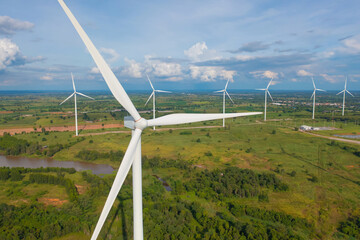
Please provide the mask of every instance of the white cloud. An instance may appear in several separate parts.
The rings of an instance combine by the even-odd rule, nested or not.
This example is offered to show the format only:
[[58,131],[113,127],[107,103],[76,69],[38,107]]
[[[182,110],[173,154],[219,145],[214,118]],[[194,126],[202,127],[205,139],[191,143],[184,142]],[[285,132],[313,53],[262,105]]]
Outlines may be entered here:
[[18,46],[9,39],[5,38],[1,39],[0,40],[0,70],[2,70],[16,61],[17,57],[20,55],[20,51]]
[[130,60],[132,59],[124,58],[125,62],[129,65],[122,70],[122,74],[127,75],[131,77],[137,78],[141,78],[142,77],[142,73],[143,67],[142,68],[141,63],[138,63],[134,60]]
[[355,51],[358,52],[360,51],[360,35],[359,35],[343,40],[343,43],[346,47]]
[[299,70],[298,72],[297,70],[297,75],[302,77],[309,76],[313,76],[313,74],[305,70]]
[[15,33],[16,31],[25,30],[31,30],[34,26],[34,24],[26,21],[22,21],[15,19],[12,18],[8,16],[0,16],[0,34],[11,35]]
[[249,73],[251,74],[255,77],[268,78],[272,78],[277,79],[279,74],[278,73],[267,70],[268,71],[254,71]]
[[289,81],[294,82],[298,82],[299,80],[295,78],[293,78]]
[[98,68],[97,67],[93,67],[90,71],[90,73],[95,74],[99,74],[100,72]]
[[225,80],[230,79],[231,82],[233,82],[233,78],[235,74],[236,76],[236,71],[225,70],[223,67],[217,67],[201,66],[197,66],[191,65],[189,68],[191,77],[194,79],[200,78],[201,81],[207,82],[211,82],[215,81],[216,78],[224,79]]
[[40,77],[41,80],[50,81],[54,79],[55,75],[50,73],[49,73],[45,74],[45,75]]
[[320,74],[320,76],[321,76],[327,81],[331,83],[335,83],[341,81],[343,81],[344,78],[346,78],[342,75],[332,75],[324,74]]
[[235,59],[242,61],[247,61],[252,60],[257,58],[256,56],[242,55],[237,55],[236,54]]
[[111,63],[111,62],[115,62],[120,56],[116,51],[116,50],[109,48],[102,48],[100,49],[101,53],[103,53],[107,60],[108,61]]
[[217,50],[209,50],[205,42],[199,42],[191,46],[188,50],[184,50],[184,54],[191,60],[196,62],[199,61],[205,61],[210,60],[221,59],[221,56],[218,55],[216,51]]

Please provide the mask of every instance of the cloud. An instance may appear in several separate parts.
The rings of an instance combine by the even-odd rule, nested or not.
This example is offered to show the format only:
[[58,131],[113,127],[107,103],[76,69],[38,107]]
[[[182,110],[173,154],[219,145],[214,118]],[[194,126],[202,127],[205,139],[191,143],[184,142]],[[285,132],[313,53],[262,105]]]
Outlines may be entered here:
[[18,46],[9,39],[5,38],[1,39],[0,40],[0,70],[2,70],[4,69],[8,66],[15,63],[20,56],[20,50]]
[[236,76],[236,71],[225,70],[223,67],[202,66],[199,66],[191,65],[189,68],[191,77],[194,79],[200,78],[201,81],[207,82],[211,82],[215,81],[216,78],[224,79],[225,80],[230,79],[231,82],[233,82],[233,78],[235,74]]
[[266,71],[254,71],[249,73],[251,74],[255,77],[268,78],[272,78],[277,79],[279,74],[280,73],[273,72],[268,70]]
[[297,70],[297,75],[302,77],[309,76],[313,76],[313,74],[309,72],[308,72],[305,70],[299,70],[298,72]]
[[184,50],[184,52],[185,56],[186,56],[193,61],[197,62],[198,61],[205,61],[209,60],[220,59],[221,57],[220,55],[219,57],[216,51],[217,50],[209,50],[205,42],[199,42],[191,46],[188,50]]
[[90,71],[90,73],[95,74],[99,74],[100,72],[98,68],[97,67],[93,67]]
[[324,74],[320,74],[320,76],[321,76],[327,81],[331,83],[336,83],[343,80],[344,78],[344,76],[342,75],[332,75]]
[[0,34],[8,35],[12,35],[15,34],[16,31],[31,30],[34,26],[34,24],[26,21],[22,21],[20,20],[14,19],[8,16],[0,16]]
[[270,44],[264,44],[263,42],[259,41],[252,41],[254,42],[249,42],[242,45],[239,49],[231,51],[228,51],[232,53],[249,52],[254,52],[262,50],[265,50],[269,48],[270,46]]
[[116,51],[116,50],[109,48],[101,48],[100,51],[104,55],[108,62],[115,62],[120,56]]
[[141,78],[142,76],[142,72],[143,68],[140,63],[138,63],[134,60],[133,60],[126,58],[123,60],[129,65],[122,70],[122,74],[127,75],[131,77],[137,78]]
[[54,79],[55,75],[50,73],[48,73],[40,77],[41,80],[50,81]]

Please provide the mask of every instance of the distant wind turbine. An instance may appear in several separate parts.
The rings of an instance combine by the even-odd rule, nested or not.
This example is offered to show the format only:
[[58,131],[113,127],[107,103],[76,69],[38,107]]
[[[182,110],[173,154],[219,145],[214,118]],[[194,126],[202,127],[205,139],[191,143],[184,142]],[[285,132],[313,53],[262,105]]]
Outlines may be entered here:
[[77,100],[76,96],[77,94],[88,98],[93,100],[95,99],[86,95],[76,91],[76,89],[74,81],[73,74],[71,73],[73,88],[74,92],[67,98],[62,102],[58,105],[61,105],[71,98],[72,97],[74,96],[75,108],[75,120],[76,132],[76,136],[78,136],[78,130],[77,113]]
[[345,103],[345,99],[346,93],[350,94],[353,98],[354,97],[353,94],[350,93],[347,89],[347,76],[345,82],[344,90],[340,91],[342,92],[337,93],[338,96],[339,94],[343,93],[343,103],[342,112],[342,116],[344,116]]
[[100,216],[92,235],[91,240],[96,240],[114,203],[131,167],[133,172],[132,176],[133,184],[133,214],[134,240],[143,240],[143,222],[142,199],[142,174],[141,151],[141,134],[145,128],[153,126],[159,126],[181,124],[226,118],[256,115],[263,113],[259,112],[237,113],[223,114],[170,114],[158,118],[147,120],[142,118],[122,86],[104,59],[96,48],[63,0],[58,1],[79,35],[86,46],[113,95],[131,116],[125,117],[124,125],[132,130],[132,136],[130,142],[122,160]]
[[316,91],[324,91],[325,93],[325,90],[319,89],[317,89],[313,78],[312,76],[312,81],[314,89],[312,95],[310,99],[314,98],[313,99],[313,110],[312,119],[316,118],[315,117],[315,107],[316,95]]
[[[227,91],[228,84],[230,79],[229,78],[226,84],[224,89],[222,90],[217,91],[215,92],[223,93],[223,114],[225,114],[225,100],[226,96],[224,95],[227,95],[233,104],[234,104],[234,103],[229,94]],[[223,118],[223,127],[225,127],[225,118]]]
[[271,99],[273,102],[273,99],[268,89],[269,89],[270,86],[273,80],[273,79],[272,77],[266,88],[264,89],[255,89],[258,90],[265,91],[265,96],[264,111],[264,121],[266,121],[267,107],[267,96],[268,94]]
[[[153,91],[152,92],[145,104],[145,107],[151,98],[152,96],[153,98],[153,119],[157,118],[156,117],[155,110],[156,112],[155,107],[155,101],[156,103],[155,96],[156,94],[154,93],[158,92],[167,93],[172,93],[169,91],[159,90],[155,90],[150,79],[148,75],[146,74],[148,80],[150,84]],[[153,126],[153,130],[155,130],[155,126]]]

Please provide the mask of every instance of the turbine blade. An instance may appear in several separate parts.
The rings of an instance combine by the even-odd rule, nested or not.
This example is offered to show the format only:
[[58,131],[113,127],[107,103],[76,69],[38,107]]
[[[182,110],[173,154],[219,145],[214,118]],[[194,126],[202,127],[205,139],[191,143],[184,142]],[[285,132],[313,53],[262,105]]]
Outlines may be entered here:
[[220,93],[226,91],[224,90],[220,90],[218,91],[214,91],[214,93]]
[[75,93],[76,92],[73,93],[62,102],[58,105],[61,105],[71,98]]
[[266,89],[268,89],[271,84],[273,80],[273,78],[271,78],[270,82],[268,84]]
[[90,99],[95,100],[95,99],[86,95],[79,92],[76,92],[76,94],[78,94],[84,97],[86,97]]
[[150,84],[152,89],[155,91],[155,90],[148,75],[146,72],[146,74],[147,78]]
[[74,92],[76,92],[76,88],[75,87],[73,74],[71,73],[72,80],[73,88]]
[[131,139],[128,147],[126,151],[117,173],[114,181],[103,209],[91,238],[92,240],[96,240],[106,219],[117,196],[128,173],[133,162],[135,150],[139,141],[142,132],[143,131],[139,129],[135,129],[135,131]]
[[145,104],[145,107],[149,101],[154,94],[154,90],[151,95],[149,97]]
[[348,91],[347,89],[346,92],[352,96],[353,97],[355,96]]
[[255,89],[258,90],[265,91],[267,89]]
[[138,112],[127,94],[113,72],[98,51],[83,29],[69,9],[66,5],[63,0],[57,0],[70,20],[75,28],[77,32],[86,46],[96,64],[112,93],[117,100],[129,113],[135,120],[139,120],[141,118]]
[[225,91],[225,92],[233,104],[234,104],[234,102],[227,91]]
[[346,90],[343,90],[338,93],[335,95],[338,95],[344,92]]
[[148,121],[148,126],[159,126],[170,125],[181,124],[197,122],[211,120],[222,119],[227,118],[231,118],[245,116],[264,114],[261,112],[248,112],[246,113],[238,113],[216,114],[185,114],[187,113],[181,114],[183,113],[175,114],[171,114],[157,118],[149,120]]
[[347,78],[346,76],[345,85],[344,89],[346,90],[347,86]]
[[326,90],[320,89],[316,89],[316,91],[321,91],[326,92]]
[[225,92],[228,86],[229,82],[230,79],[229,78],[225,86],[225,87],[224,91],[225,89]]
[[171,91],[157,90],[154,91],[156,92],[167,93],[171,93]]
[[313,78],[312,76],[312,81],[314,89],[316,89],[315,83]]
[[312,99],[315,93],[315,90],[314,90],[310,98],[311,99]]
[[273,101],[273,99],[269,91],[267,91],[268,94],[272,101]]

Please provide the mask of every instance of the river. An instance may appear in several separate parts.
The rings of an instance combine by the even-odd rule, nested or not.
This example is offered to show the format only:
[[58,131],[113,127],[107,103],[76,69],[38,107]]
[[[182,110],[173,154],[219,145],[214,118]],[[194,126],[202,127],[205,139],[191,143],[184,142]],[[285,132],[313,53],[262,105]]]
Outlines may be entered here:
[[13,157],[0,155],[0,167],[10,167],[10,168],[14,167],[35,168],[39,168],[44,167],[42,168],[51,167],[73,168],[77,171],[91,170],[93,174],[99,175],[102,174],[110,174],[115,170],[111,166],[104,164],[96,164],[87,162],[71,161],[58,161],[51,159],[38,159],[23,157]]

